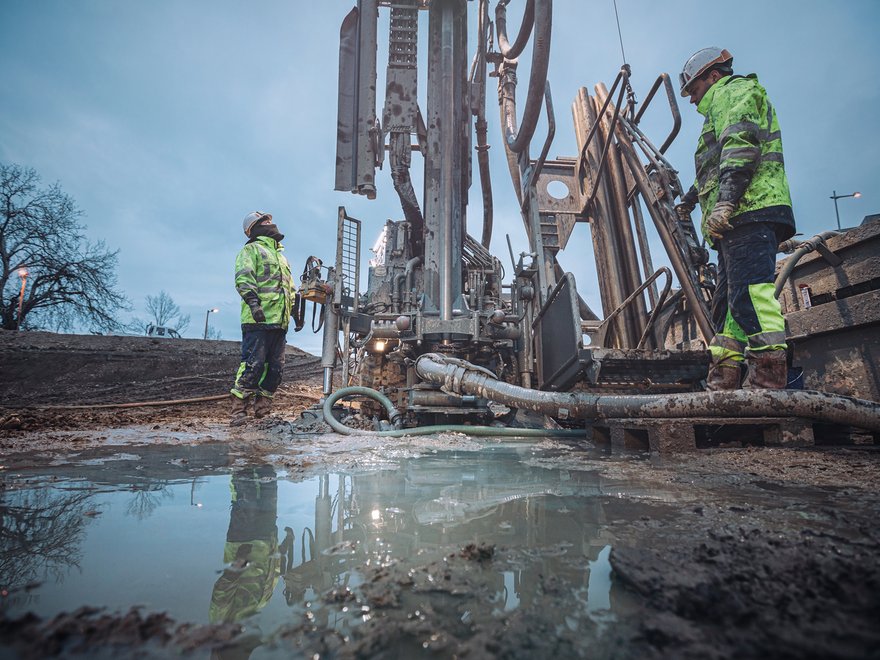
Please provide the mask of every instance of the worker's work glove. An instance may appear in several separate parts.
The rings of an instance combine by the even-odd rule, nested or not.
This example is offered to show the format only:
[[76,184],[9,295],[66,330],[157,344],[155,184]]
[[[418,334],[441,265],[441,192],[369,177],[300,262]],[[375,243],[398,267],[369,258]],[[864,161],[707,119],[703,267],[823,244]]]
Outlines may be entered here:
[[258,303],[249,305],[251,313],[255,322],[262,323],[266,321],[266,317],[264,312],[261,306]]
[[689,255],[694,266],[702,266],[709,263],[709,252],[705,248],[695,244],[691,245],[688,245]]
[[691,214],[695,207],[695,205],[684,201],[674,206],[674,209],[680,222],[691,222]]
[[732,227],[729,221],[736,207],[736,203],[724,201],[718,201],[706,221],[706,227],[708,235],[716,240],[720,239],[725,232],[729,231]]

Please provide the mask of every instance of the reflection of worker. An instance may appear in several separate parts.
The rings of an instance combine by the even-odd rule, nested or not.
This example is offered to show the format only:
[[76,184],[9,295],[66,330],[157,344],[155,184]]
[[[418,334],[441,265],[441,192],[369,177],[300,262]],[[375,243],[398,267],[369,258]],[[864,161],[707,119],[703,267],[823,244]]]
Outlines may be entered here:
[[232,502],[229,526],[224,551],[224,561],[229,564],[215,584],[210,604],[210,619],[211,623],[238,621],[259,611],[269,602],[280,575],[276,520],[277,498],[277,483],[274,470],[269,466],[237,470],[232,475],[231,488]]
[[235,286],[241,297],[242,357],[232,390],[233,400],[231,425],[236,426],[246,422],[248,405],[252,399],[254,417],[263,417],[270,411],[272,396],[281,382],[287,329],[289,324],[294,295],[289,264],[282,253],[283,247],[280,242],[284,237],[273,222],[270,214],[255,211],[245,216],[243,223],[244,233],[249,239],[237,256],[235,266]]
[[744,387],[780,389],[786,386],[787,368],[784,323],[774,292],[775,257],[778,243],[793,236],[795,226],[783,160],[781,135],[775,112],[756,76],[732,75],[733,56],[726,50],[712,47],[699,50],[686,63],[680,77],[682,97],[687,95],[705,119],[695,156],[696,182],[676,208],[680,218],[688,218],[698,201],[703,212],[702,233],[712,247],[718,251],[718,284],[711,311],[715,334],[710,343],[712,363],[706,385],[715,391],[739,388],[743,359],[749,368]]

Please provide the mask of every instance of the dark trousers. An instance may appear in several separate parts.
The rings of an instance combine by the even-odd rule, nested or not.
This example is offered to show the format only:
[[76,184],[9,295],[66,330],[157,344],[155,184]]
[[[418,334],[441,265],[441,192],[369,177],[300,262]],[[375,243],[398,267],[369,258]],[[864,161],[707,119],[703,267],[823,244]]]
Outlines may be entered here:
[[736,227],[726,233],[715,245],[718,251],[718,279],[711,312],[715,335],[709,347],[715,360],[741,359],[746,346],[755,351],[785,348],[784,323],[778,303],[774,295],[775,261],[778,243],[778,237],[773,223],[751,222]]
[[775,272],[775,260],[778,243],[774,229],[766,223],[749,223],[733,229],[724,235],[718,243],[718,266],[717,287],[712,303],[712,321],[716,332],[721,332],[724,328],[725,317],[728,309],[747,336],[761,332],[760,322],[749,293],[749,285],[774,282]]
[[281,383],[286,345],[286,329],[242,328],[241,363],[236,376],[233,394],[240,396],[248,392],[258,392],[271,396]]

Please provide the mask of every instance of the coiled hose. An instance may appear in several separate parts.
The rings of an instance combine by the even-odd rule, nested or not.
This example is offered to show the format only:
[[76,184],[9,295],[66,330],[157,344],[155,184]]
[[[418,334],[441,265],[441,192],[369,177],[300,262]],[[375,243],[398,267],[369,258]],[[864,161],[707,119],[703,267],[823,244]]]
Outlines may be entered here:
[[[398,437],[435,434],[445,432],[454,432],[474,436],[517,437],[571,437],[584,438],[583,429],[543,429],[458,425],[435,425],[406,429],[399,428],[402,419],[402,415],[394,406],[390,399],[380,392],[371,388],[360,386],[351,386],[338,389],[325,399],[322,409],[324,420],[338,433],[350,435],[354,434],[384,437]],[[341,399],[357,395],[366,396],[380,403],[385,409],[392,425],[398,428],[380,431],[361,430],[346,426],[334,417],[332,409],[335,403]]]

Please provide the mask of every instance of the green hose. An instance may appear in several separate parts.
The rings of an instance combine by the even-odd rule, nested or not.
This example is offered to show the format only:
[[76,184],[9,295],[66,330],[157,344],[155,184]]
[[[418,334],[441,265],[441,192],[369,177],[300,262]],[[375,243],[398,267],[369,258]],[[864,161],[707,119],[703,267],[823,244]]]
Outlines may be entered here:
[[568,437],[585,438],[584,429],[543,429],[460,425],[436,425],[407,429],[399,429],[380,431],[372,431],[356,429],[346,426],[334,417],[332,407],[337,401],[348,396],[361,395],[374,399],[385,408],[392,423],[396,425],[402,416],[387,396],[376,390],[361,386],[351,386],[337,390],[325,399],[322,410],[325,421],[338,433],[365,435],[384,437],[399,437],[419,435],[427,435],[445,432],[452,432],[475,436],[518,437]]

